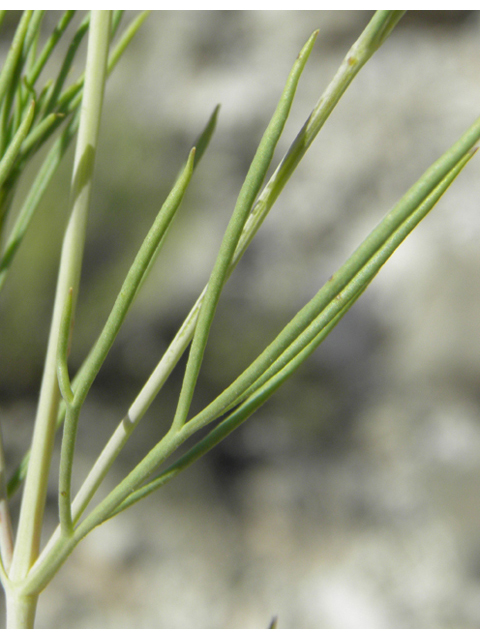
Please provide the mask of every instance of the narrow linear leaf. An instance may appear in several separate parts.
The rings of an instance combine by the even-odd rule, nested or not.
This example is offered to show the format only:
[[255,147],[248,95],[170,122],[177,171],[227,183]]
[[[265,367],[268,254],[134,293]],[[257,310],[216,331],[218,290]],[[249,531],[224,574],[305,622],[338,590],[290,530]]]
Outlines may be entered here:
[[25,11],[23,14],[17,29],[11,46],[0,75],[0,105],[2,105],[5,96],[10,89],[10,85],[13,78],[14,77],[17,64],[22,54],[23,44],[32,15],[34,11]]
[[[206,150],[214,133],[219,109],[221,105],[217,105],[209,119],[206,126],[194,144],[195,152],[193,170],[195,170],[199,162]],[[149,266],[145,269],[138,291],[141,290],[153,267],[163,246],[164,240],[168,234],[168,228],[162,240],[158,244],[156,249],[150,260]],[[184,168],[183,166],[180,173],[180,175]]]
[[28,108],[29,102],[34,96],[33,92],[21,81],[21,77],[24,67],[28,68],[32,60],[35,56],[36,45],[40,34],[42,21],[44,17],[45,11],[41,10],[34,10],[31,18],[23,44],[22,52],[15,71],[14,82],[16,86],[12,131],[16,132],[25,115],[25,112]]
[[71,287],[66,298],[65,305],[61,320],[58,340],[57,361],[57,374],[60,391],[65,402],[69,405],[73,404],[74,396],[72,389],[68,369],[68,355],[70,347],[70,341],[72,326],[73,304],[73,291]]
[[45,10],[34,10],[32,16],[30,20],[24,41],[23,46],[22,56],[24,60],[26,60],[31,50],[35,45],[39,35],[41,29],[41,25],[45,14]]
[[97,145],[106,74],[110,28],[110,11],[94,11],[87,49],[85,98],[81,118],[74,162],[71,195],[72,206],[63,241],[52,317],[32,442],[32,451],[23,494],[11,571],[12,580],[23,580],[38,556],[40,540],[38,534],[43,517],[47,492],[47,484],[55,434],[59,400],[58,383],[56,372],[58,336],[61,317],[70,287],[76,292],[80,278],[84,241],[89,205],[95,152]]
[[266,370],[257,380],[228,407],[226,411],[241,403],[274,375],[286,366],[302,352],[302,361],[318,346],[333,328],[332,322],[346,311],[366,288],[392,254],[424,217],[428,214],[473,156],[473,152],[468,152],[437,186],[432,191],[419,206],[390,236],[373,256],[369,260],[351,279],[341,292],[322,311],[317,317]]
[[54,29],[44,46],[34,65],[27,75],[26,79],[29,86],[33,88],[33,86],[44,68],[56,45],[64,33],[76,13],[75,11],[70,10],[65,12]]
[[4,450],[4,443],[2,429],[0,424],[0,580],[4,586],[9,582],[4,582],[10,567],[13,553],[14,541],[13,528],[12,528],[10,508],[7,495],[6,484],[6,466]]
[[57,106],[58,98],[61,92],[66,78],[70,71],[79,47],[90,26],[90,14],[88,14],[81,23],[72,39],[57,77],[48,100],[44,108],[44,114],[47,115],[53,111]]
[[263,183],[292,104],[299,79],[311,52],[318,33],[318,30],[310,38],[298,56],[287,80],[286,85],[274,114],[263,136],[248,172],[226,231],[211,275],[200,311],[190,351],[173,425],[174,430],[180,428],[185,422],[191,403],[210,329],[221,292],[227,279],[230,265],[247,218]]
[[113,39],[117,31],[124,14],[124,10],[115,10],[112,12],[111,29],[111,40]]
[[26,159],[28,155],[30,155],[42,142],[48,138],[50,134],[63,119],[63,114],[53,113],[47,116],[38,124],[37,124],[24,141],[20,150],[23,159]]
[[73,291],[71,287],[66,299],[59,330],[57,356],[57,376],[60,391],[66,407],[66,416],[63,433],[60,460],[58,497],[60,526],[63,535],[70,535],[73,529],[70,490],[71,492],[71,471],[73,464],[75,438],[78,422],[79,412],[74,406],[74,395],[71,384],[68,368],[68,358],[72,326],[73,304]]
[[88,391],[112,345],[141,283],[145,272],[158,245],[162,240],[169,227],[172,220],[180,205],[193,173],[195,149],[192,149],[186,167],[172,189],[144,241],[129,271],[111,312],[88,360],[89,364],[75,392],[75,404],[82,404]]
[[[20,80],[20,76],[22,67],[22,50],[27,28],[32,15],[32,11],[25,11],[17,28],[13,42],[11,46],[5,63],[0,74],[0,154],[2,155],[14,135],[13,121],[10,116],[11,110]],[[4,217],[6,213],[6,208],[3,202],[0,217]]]
[[[392,11],[377,11],[360,36],[348,52],[335,75],[323,93],[306,121],[259,197],[245,226],[244,232],[238,244],[231,268],[232,272],[248,246],[298,165],[311,145],[343,95],[361,69],[383,43],[402,16],[404,12]],[[383,32],[383,37],[378,36]]]
[[210,142],[215,130],[220,107],[219,103],[215,108],[213,112],[208,121],[206,126],[194,144],[196,150],[194,168],[197,166],[204,154]]
[[109,57],[107,69],[109,74],[111,72],[118,62],[123,53],[150,13],[150,11],[142,11],[129,25],[121,35],[118,42],[114,47]]
[[59,165],[69,145],[75,134],[78,127],[78,116],[71,121],[59,139],[55,142],[44,161],[39,171],[19,213],[6,243],[5,249],[0,260],[0,292],[4,284],[9,268],[26,232],[39,203]]
[[372,20],[369,24],[366,31],[366,38],[365,47],[371,50],[378,50],[388,37],[397,24],[406,12],[397,10],[395,11],[377,11]]
[[32,102],[24,120],[21,124],[13,139],[2,158],[0,162],[0,188],[2,187],[8,177],[11,170],[14,164],[22,144],[26,137],[33,121],[35,110],[35,104],[32,100]]
[[[53,80],[49,79],[51,80],[46,81],[38,96],[34,88],[29,85],[27,87],[30,91],[34,98],[36,105],[36,112],[41,113],[46,100],[48,94],[53,84]],[[24,83],[26,80],[24,77]]]

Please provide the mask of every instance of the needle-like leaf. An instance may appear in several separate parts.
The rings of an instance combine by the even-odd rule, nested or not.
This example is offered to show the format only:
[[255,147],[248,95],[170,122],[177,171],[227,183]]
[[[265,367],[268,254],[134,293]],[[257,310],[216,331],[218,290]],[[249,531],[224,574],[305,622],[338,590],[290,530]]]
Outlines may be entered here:
[[21,146],[25,139],[31,126],[33,120],[35,109],[35,105],[33,101],[32,102],[24,120],[21,124],[13,139],[2,158],[0,162],[0,190],[12,169]]
[[229,269],[244,226],[264,181],[278,141],[285,125],[302,71],[311,52],[318,32],[314,32],[300,53],[289,76],[284,90],[274,114],[261,140],[242,187],[233,213],[222,242],[207,288],[198,319],[191,347],[184,379],[173,424],[173,429],[179,429],[185,422],[193,395],[210,329],[221,292],[229,274]]

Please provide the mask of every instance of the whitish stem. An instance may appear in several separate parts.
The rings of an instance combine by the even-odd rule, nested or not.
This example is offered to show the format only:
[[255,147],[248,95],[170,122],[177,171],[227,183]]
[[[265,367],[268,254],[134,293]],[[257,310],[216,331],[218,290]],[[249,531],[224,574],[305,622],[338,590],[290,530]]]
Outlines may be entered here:
[[33,629],[35,614],[38,595],[30,595],[26,596],[18,591],[7,589],[6,594],[7,618],[7,629]]
[[68,224],[62,249],[54,307],[38,409],[34,430],[30,459],[21,508],[17,537],[10,574],[12,582],[22,582],[38,555],[49,471],[53,446],[59,400],[59,393],[56,370],[58,337],[61,317],[70,288],[77,293],[80,276],[91,183],[103,98],[110,28],[110,11],[93,11],[90,30],[86,69],[86,77],[72,181],[72,211]]

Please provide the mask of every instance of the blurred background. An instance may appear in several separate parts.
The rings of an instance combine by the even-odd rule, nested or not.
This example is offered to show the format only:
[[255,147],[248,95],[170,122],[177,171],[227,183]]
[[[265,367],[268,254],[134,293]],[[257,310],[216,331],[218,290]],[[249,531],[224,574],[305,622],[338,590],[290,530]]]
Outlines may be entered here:
[[[471,162],[431,214],[395,254],[365,294],[313,356],[263,408],[218,447],[154,495],[92,533],[80,545],[39,600],[38,628],[266,628],[275,615],[280,628],[460,628],[480,626],[480,174],[478,157]],[[193,180],[164,250],[92,389],[82,415],[75,475],[77,486],[165,350],[205,284],[246,171],[299,50],[315,28],[320,30],[271,169],[278,163],[372,13],[358,11],[156,11],[150,16],[108,82],[81,291],[71,358],[72,371],[80,365],[102,327],[129,266],[190,148],[217,103],[221,103],[217,130]],[[315,293],[426,168],[478,118],[480,12],[410,12],[352,84],[290,181],[226,288],[215,319],[194,404],[199,409],[226,387]],[[0,303],[0,415],[10,469],[18,463],[30,440],[45,350],[61,240],[67,212],[73,149],[46,196],[17,258]],[[185,360],[146,415],[106,481],[107,491],[147,452],[170,424]],[[57,525],[55,458],[45,536]],[[3,60],[13,31],[3,28],[0,54]],[[48,11],[45,34],[61,14]],[[11,11],[11,30],[19,15]]]

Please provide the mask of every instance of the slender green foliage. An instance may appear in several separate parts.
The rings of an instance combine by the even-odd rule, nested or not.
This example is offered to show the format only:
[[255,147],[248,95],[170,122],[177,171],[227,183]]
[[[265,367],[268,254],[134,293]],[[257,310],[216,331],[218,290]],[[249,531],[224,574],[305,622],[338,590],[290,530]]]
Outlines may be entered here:
[[[0,76],[0,222],[4,222],[25,164],[64,122],[64,129],[50,148],[18,212],[0,255],[0,291],[12,262],[41,199],[74,136],[78,133],[71,187],[71,210],[63,241],[50,333],[31,449],[7,485],[3,445],[0,433],[0,577],[6,593],[9,628],[32,628],[38,597],[77,545],[93,529],[165,485],[244,422],[268,400],[322,342],[355,303],[401,243],[435,205],[474,154],[480,135],[480,118],[413,185],[352,254],[266,348],[222,393],[190,419],[191,405],[218,302],[226,282],[273,205],[346,89],[369,59],[382,46],[402,16],[402,11],[377,11],[348,54],[269,180],[265,182],[273,156],[291,109],[298,83],[319,31],[312,34],[295,61],[275,111],[256,150],[221,243],[208,283],[165,353],[94,464],[73,500],[72,475],[80,413],[92,386],[171,229],[197,165],[209,145],[216,126],[220,106],[216,106],[137,253],[104,326],[80,370],[71,378],[68,365],[82,265],[84,242],[106,78],[149,13],[140,13],[108,51],[124,12],[96,11],[86,15],[77,27],[55,78],[35,86],[76,12],[66,10],[38,53],[44,11],[24,11]],[[86,510],[126,442],[190,344],[190,349],[173,422],[158,431],[164,434],[133,469],[93,508]],[[40,552],[43,515],[56,429],[63,425],[58,486],[58,527]],[[8,499],[26,477],[15,541],[11,530]],[[89,35],[85,74],[65,87],[83,38]],[[170,459],[187,440],[202,429],[202,437],[172,463]]]
[[32,100],[32,102],[25,118],[7,149],[6,150],[0,162],[0,188],[2,187],[14,163],[21,146],[26,137],[32,123],[35,109],[35,104]]
[[7,93],[12,90],[12,82],[14,78],[17,66],[22,54],[23,44],[33,12],[27,10],[23,15],[17,29],[10,49],[0,75],[0,105],[4,103]]
[[40,54],[33,64],[25,79],[25,84],[33,90],[34,85],[45,66],[60,39],[64,33],[74,16],[76,11],[65,11],[65,12],[45,44]]

